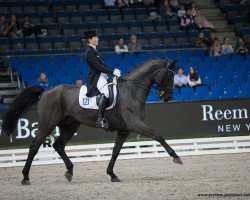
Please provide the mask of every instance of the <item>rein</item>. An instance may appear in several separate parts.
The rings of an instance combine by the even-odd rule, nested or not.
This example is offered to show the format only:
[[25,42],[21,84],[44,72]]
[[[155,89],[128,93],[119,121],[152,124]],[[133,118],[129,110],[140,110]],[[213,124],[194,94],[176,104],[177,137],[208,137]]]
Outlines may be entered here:
[[[146,84],[139,82],[137,82],[137,81],[122,77],[119,78],[127,81],[128,81],[132,83],[138,87],[142,89],[147,90],[149,89],[149,92],[152,93],[157,94],[157,92],[151,91],[151,88],[158,90],[161,94],[162,96],[165,92],[164,93],[163,89],[172,89],[172,87],[158,87],[153,85],[151,86],[147,86]],[[175,72],[173,70],[167,69],[167,71],[169,71],[173,73],[174,76],[175,74]],[[165,78],[165,77],[166,76],[162,77]]]

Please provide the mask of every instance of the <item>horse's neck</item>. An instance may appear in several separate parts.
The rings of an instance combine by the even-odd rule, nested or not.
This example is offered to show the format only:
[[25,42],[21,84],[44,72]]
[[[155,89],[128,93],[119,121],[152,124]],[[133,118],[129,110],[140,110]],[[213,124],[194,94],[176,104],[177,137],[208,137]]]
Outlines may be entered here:
[[126,78],[133,81],[144,84],[145,86],[150,87],[152,86],[153,73],[151,72],[151,68],[148,66],[144,66],[144,67],[136,69],[137,70],[132,71],[124,77]]
[[125,78],[131,80],[131,82],[129,81],[128,85],[129,85],[131,93],[141,101],[146,101],[146,99],[152,86],[153,80],[153,75],[152,71],[150,74],[150,67],[146,66],[148,67],[145,66],[145,68],[137,69],[126,75]]

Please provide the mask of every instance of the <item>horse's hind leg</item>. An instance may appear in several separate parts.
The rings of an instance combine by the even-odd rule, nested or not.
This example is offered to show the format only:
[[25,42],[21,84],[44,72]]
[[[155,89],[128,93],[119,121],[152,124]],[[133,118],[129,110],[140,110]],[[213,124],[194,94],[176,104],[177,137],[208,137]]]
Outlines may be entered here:
[[129,136],[130,132],[118,132],[117,135],[115,143],[112,154],[112,156],[107,169],[107,175],[108,173],[111,177],[111,181],[114,182],[120,182],[120,179],[114,174],[113,170],[116,160],[123,145],[127,137]]
[[79,123],[76,121],[70,118],[65,118],[65,119],[61,121],[59,125],[61,132],[60,136],[57,139],[53,145],[54,148],[61,157],[66,165],[67,171],[65,174],[65,178],[66,177],[68,181],[70,181],[72,180],[73,172],[73,164],[70,160],[65,151],[65,147],[67,143],[73,136],[79,127]]
[[34,140],[30,146],[29,154],[24,167],[22,171],[23,175],[22,185],[30,185],[29,174],[30,168],[33,160],[39,149],[41,145],[49,134],[50,134],[53,129],[47,129],[46,126],[45,126],[40,123],[38,123],[38,133]]

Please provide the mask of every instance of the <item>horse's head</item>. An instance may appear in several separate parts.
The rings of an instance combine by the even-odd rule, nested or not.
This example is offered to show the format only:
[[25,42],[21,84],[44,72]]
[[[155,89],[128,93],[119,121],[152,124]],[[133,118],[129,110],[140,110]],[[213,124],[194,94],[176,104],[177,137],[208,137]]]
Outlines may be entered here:
[[176,64],[178,61],[178,59],[174,59],[173,61],[167,60],[167,62],[165,64],[164,70],[162,70],[155,76],[154,81],[157,85],[157,86],[159,93],[159,98],[164,100],[166,102],[172,99],[173,93],[173,85],[175,72]]

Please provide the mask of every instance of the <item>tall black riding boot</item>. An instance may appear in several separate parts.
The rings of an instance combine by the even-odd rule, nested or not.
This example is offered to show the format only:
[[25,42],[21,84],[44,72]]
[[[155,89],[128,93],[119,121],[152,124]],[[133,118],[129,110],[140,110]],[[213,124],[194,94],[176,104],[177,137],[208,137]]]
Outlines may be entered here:
[[107,129],[108,127],[108,125],[106,119],[104,119],[104,113],[107,105],[108,99],[109,98],[106,98],[104,94],[101,94],[101,97],[99,103],[98,115],[96,125],[97,123],[97,127]]

